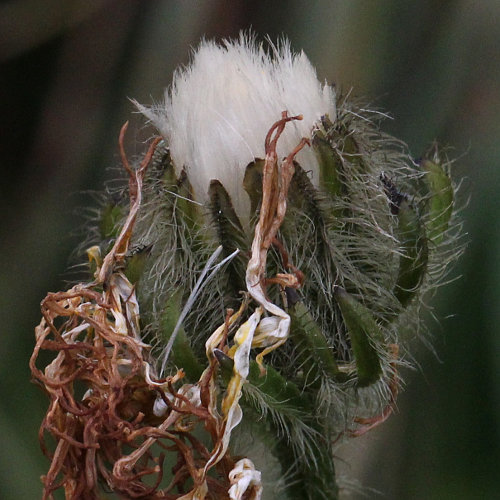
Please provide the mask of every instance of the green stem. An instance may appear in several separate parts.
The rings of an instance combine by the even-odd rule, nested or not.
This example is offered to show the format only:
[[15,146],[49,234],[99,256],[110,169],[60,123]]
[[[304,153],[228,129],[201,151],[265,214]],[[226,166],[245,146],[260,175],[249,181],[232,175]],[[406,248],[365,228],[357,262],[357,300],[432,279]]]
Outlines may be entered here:
[[[248,381],[267,395],[273,398],[277,403],[293,409],[299,414],[304,414],[300,418],[309,420],[312,430],[317,432],[316,441],[310,445],[314,447],[314,461],[306,462],[303,457],[298,457],[292,441],[296,438],[283,434],[276,419],[270,411],[266,414],[269,435],[274,436],[275,445],[271,451],[280,463],[283,476],[293,470],[294,478],[285,485],[286,496],[290,500],[297,500],[336,499],[338,495],[338,489],[335,479],[335,469],[330,447],[324,436],[328,434],[322,429],[321,422],[311,417],[316,413],[314,406],[309,398],[299,390],[297,386],[284,378],[273,367],[266,367],[266,374],[261,376],[259,368],[255,362],[251,362]],[[244,398],[244,403],[252,405],[249,398]]]

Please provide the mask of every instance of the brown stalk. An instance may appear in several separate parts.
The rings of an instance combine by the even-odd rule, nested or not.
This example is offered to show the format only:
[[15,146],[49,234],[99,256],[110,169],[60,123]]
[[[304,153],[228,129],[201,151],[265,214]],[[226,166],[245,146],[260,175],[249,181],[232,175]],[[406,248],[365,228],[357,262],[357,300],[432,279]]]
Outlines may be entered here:
[[[41,303],[42,319],[36,330],[36,343],[29,363],[33,377],[46,391],[50,401],[47,413],[41,425],[39,434],[42,450],[51,461],[49,471],[42,479],[44,486],[43,499],[52,499],[56,489],[64,488],[66,499],[98,499],[98,480],[103,480],[115,491],[126,498],[177,499],[186,488],[185,483],[191,477],[196,485],[200,479],[200,471],[210,455],[204,446],[189,433],[198,423],[211,430],[215,446],[220,438],[217,423],[205,406],[198,407],[174,388],[173,381],[183,377],[167,378],[161,388],[146,381],[142,370],[148,359],[147,347],[136,336],[135,326],[131,324],[134,290],[131,284],[128,297],[114,289],[117,277],[126,284],[119,270],[127,250],[141,202],[144,176],[160,138],[153,141],[139,167],[135,171],[129,164],[124,151],[125,124],[120,133],[119,145],[123,166],[129,175],[130,211],[111,251],[105,256],[95,282],[77,285],[65,292],[49,293]],[[165,452],[158,454],[151,449],[155,443],[177,455],[176,471],[170,484],[162,487]],[[152,404],[158,393],[169,407],[166,417],[157,424],[158,418],[152,413]],[[227,492],[227,474],[220,479],[210,478],[210,490]],[[111,313],[123,315],[129,333],[117,333]],[[42,370],[37,365],[41,351],[53,352],[57,356]],[[45,434],[49,434],[57,441],[53,454],[45,443]]]

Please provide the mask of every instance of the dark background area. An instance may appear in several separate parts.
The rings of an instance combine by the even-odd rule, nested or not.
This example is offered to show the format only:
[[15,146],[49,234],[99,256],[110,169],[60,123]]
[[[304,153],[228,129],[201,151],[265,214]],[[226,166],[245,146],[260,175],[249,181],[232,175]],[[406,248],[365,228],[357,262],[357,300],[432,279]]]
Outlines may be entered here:
[[[417,355],[421,368],[405,374],[407,389],[399,400],[397,413],[380,429],[338,451],[351,465],[343,465],[345,487],[358,478],[368,498],[402,499],[498,499],[499,480],[500,354],[499,252],[500,236],[500,3],[496,0],[425,0],[404,3],[399,0],[277,1],[236,1],[22,0],[0,3],[0,211],[0,498],[7,500],[41,498],[40,476],[49,468],[38,447],[37,430],[48,403],[38,387],[30,383],[28,361],[34,342],[33,328],[39,321],[39,304],[46,292],[64,289],[70,254],[77,244],[82,207],[92,202],[86,191],[100,188],[107,176],[106,167],[118,163],[116,139],[122,122],[131,119],[127,144],[130,155],[143,150],[143,123],[128,98],[148,104],[161,98],[176,66],[189,62],[190,49],[202,38],[236,37],[240,29],[252,29],[260,36],[287,36],[295,50],[305,50],[321,77],[370,100],[374,105],[390,112],[394,119],[386,121],[383,128],[408,143],[415,158],[423,154],[434,140],[450,148],[449,155],[456,157],[455,172],[465,178],[461,201],[471,200],[462,212],[469,245],[454,275],[462,277],[441,290],[433,303],[439,322],[431,322],[436,354],[423,346]],[[362,498],[361,493],[352,490],[345,498]]]

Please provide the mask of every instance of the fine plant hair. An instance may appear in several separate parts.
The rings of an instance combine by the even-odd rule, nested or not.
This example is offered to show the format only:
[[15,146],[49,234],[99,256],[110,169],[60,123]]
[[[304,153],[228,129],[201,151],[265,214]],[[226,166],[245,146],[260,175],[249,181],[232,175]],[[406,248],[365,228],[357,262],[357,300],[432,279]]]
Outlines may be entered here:
[[[163,103],[136,106],[160,133],[145,157],[129,162],[124,153],[124,127],[119,142],[126,177],[109,183],[92,211],[82,248],[91,260],[85,299],[105,302],[117,319],[128,308],[125,322],[137,341],[135,361],[120,358],[122,365],[134,367],[134,393],[139,405],[131,432],[145,432],[134,446],[148,464],[158,462],[147,449],[148,438],[178,455],[173,468],[167,486],[161,476],[152,490],[141,482],[141,475],[156,474],[153,466],[144,467],[128,484],[106,461],[131,459],[123,448],[112,449],[97,469],[111,489],[179,498],[191,488],[193,495],[232,493],[221,498],[244,498],[243,483],[249,498],[260,498],[268,471],[257,472],[252,465],[252,440],[264,447],[280,469],[277,488],[285,498],[336,498],[334,444],[363,434],[387,420],[394,408],[402,382],[401,369],[414,366],[413,341],[431,342],[421,318],[431,310],[430,300],[438,287],[450,279],[450,270],[464,248],[456,197],[458,186],[452,175],[453,161],[434,144],[420,161],[413,160],[405,144],[380,130],[387,115],[319,81],[306,55],[293,53],[287,41],[266,48],[249,35],[241,35],[238,41],[202,42],[190,65],[177,71]],[[100,318],[103,339],[118,330],[109,312]],[[49,303],[44,319],[73,306]],[[90,331],[91,319],[77,327],[71,318],[71,332]],[[38,333],[51,334],[43,320]],[[238,424],[237,439],[231,441],[231,430]],[[61,462],[57,471],[64,476],[68,468]],[[247,485],[233,477],[251,477]],[[170,448],[160,440],[169,438]],[[213,478],[206,473],[213,466]]]

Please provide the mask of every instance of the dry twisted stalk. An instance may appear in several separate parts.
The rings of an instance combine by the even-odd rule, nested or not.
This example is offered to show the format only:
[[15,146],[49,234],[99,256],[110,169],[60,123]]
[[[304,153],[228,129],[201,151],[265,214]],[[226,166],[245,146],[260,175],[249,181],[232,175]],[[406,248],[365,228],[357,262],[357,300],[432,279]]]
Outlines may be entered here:
[[[202,499],[209,498],[259,499],[261,494],[260,475],[248,458],[237,462],[227,453],[231,431],[241,421],[241,409],[238,403],[248,372],[249,355],[251,347],[265,347],[258,359],[287,340],[287,324],[282,336],[258,330],[263,308],[277,315],[280,321],[289,316],[265,296],[267,251],[272,243],[279,245],[275,237],[285,215],[288,186],[294,170],[293,158],[307,142],[303,141],[280,165],[276,156],[276,144],[288,121],[301,118],[287,116],[286,111],[270,130],[266,139],[266,165],[263,182],[264,199],[247,272],[250,295],[262,305],[235,332],[233,348],[227,346],[228,331],[238,323],[249,303],[246,299],[237,313],[229,311],[225,321],[207,341],[208,366],[196,385],[180,384],[184,375],[181,368],[175,375],[158,380],[150,363],[149,346],[141,341],[138,304],[133,286],[121,271],[141,202],[143,178],[160,138],[154,140],[139,167],[135,170],[128,164],[123,145],[127,124],[121,130],[119,144],[123,165],[129,176],[130,209],[121,231],[109,253],[101,261],[98,249],[92,248],[88,253],[98,264],[94,282],[76,284],[66,292],[49,293],[41,303],[42,319],[36,330],[36,344],[29,364],[34,378],[42,385],[50,398],[49,408],[40,428],[39,436],[43,451],[51,460],[50,470],[42,479],[44,486],[43,499],[52,499],[54,491],[62,487],[67,498],[98,499],[99,482],[104,482],[114,491],[126,498]],[[214,349],[225,350],[234,360],[234,371],[221,402],[216,381],[218,364]],[[213,443],[211,451],[192,433],[200,425],[208,432]],[[37,365],[42,350],[56,353],[55,358],[42,371]],[[298,286],[295,276],[283,274],[269,280],[288,286]],[[165,457],[176,456],[175,462],[170,461],[172,477],[168,485],[164,479]],[[56,440],[54,453],[45,442],[46,433]],[[163,408],[160,417],[155,408],[159,400]],[[209,469],[215,469],[217,474],[208,476]]]
[[[183,376],[182,370],[172,377],[157,381],[152,380],[148,360],[148,346],[139,339],[139,310],[134,288],[119,269],[126,253],[141,200],[142,180],[159,139],[154,140],[138,169],[134,171],[128,164],[123,151],[124,125],[120,137],[120,148],[124,165],[129,175],[130,211],[120,235],[96,272],[96,280],[87,284],[78,284],[65,292],[49,293],[41,305],[43,319],[36,329],[36,344],[30,362],[33,377],[44,387],[50,399],[49,408],[40,428],[40,439],[43,451],[51,460],[50,470],[42,479],[44,484],[44,499],[53,498],[54,491],[63,486],[67,498],[93,499],[98,497],[98,482],[104,480],[112,489],[128,498],[180,498],[187,489],[185,482],[191,477],[196,481],[199,467],[211,456],[206,447],[190,433],[198,423],[203,422],[207,428],[217,429],[214,418],[195,396],[189,399],[174,387]],[[167,486],[162,486],[165,453],[173,450],[177,453],[173,478]],[[227,497],[228,484],[210,477],[208,481],[210,491]],[[153,404],[159,396],[170,410],[163,421],[154,415]],[[56,352],[56,357],[43,371],[36,366],[42,351]],[[45,442],[45,433],[52,435],[57,444],[52,454]],[[223,479],[231,468],[231,462],[223,465]],[[156,453],[151,450],[153,444],[159,445],[161,451]],[[98,259],[94,251],[88,253]]]

